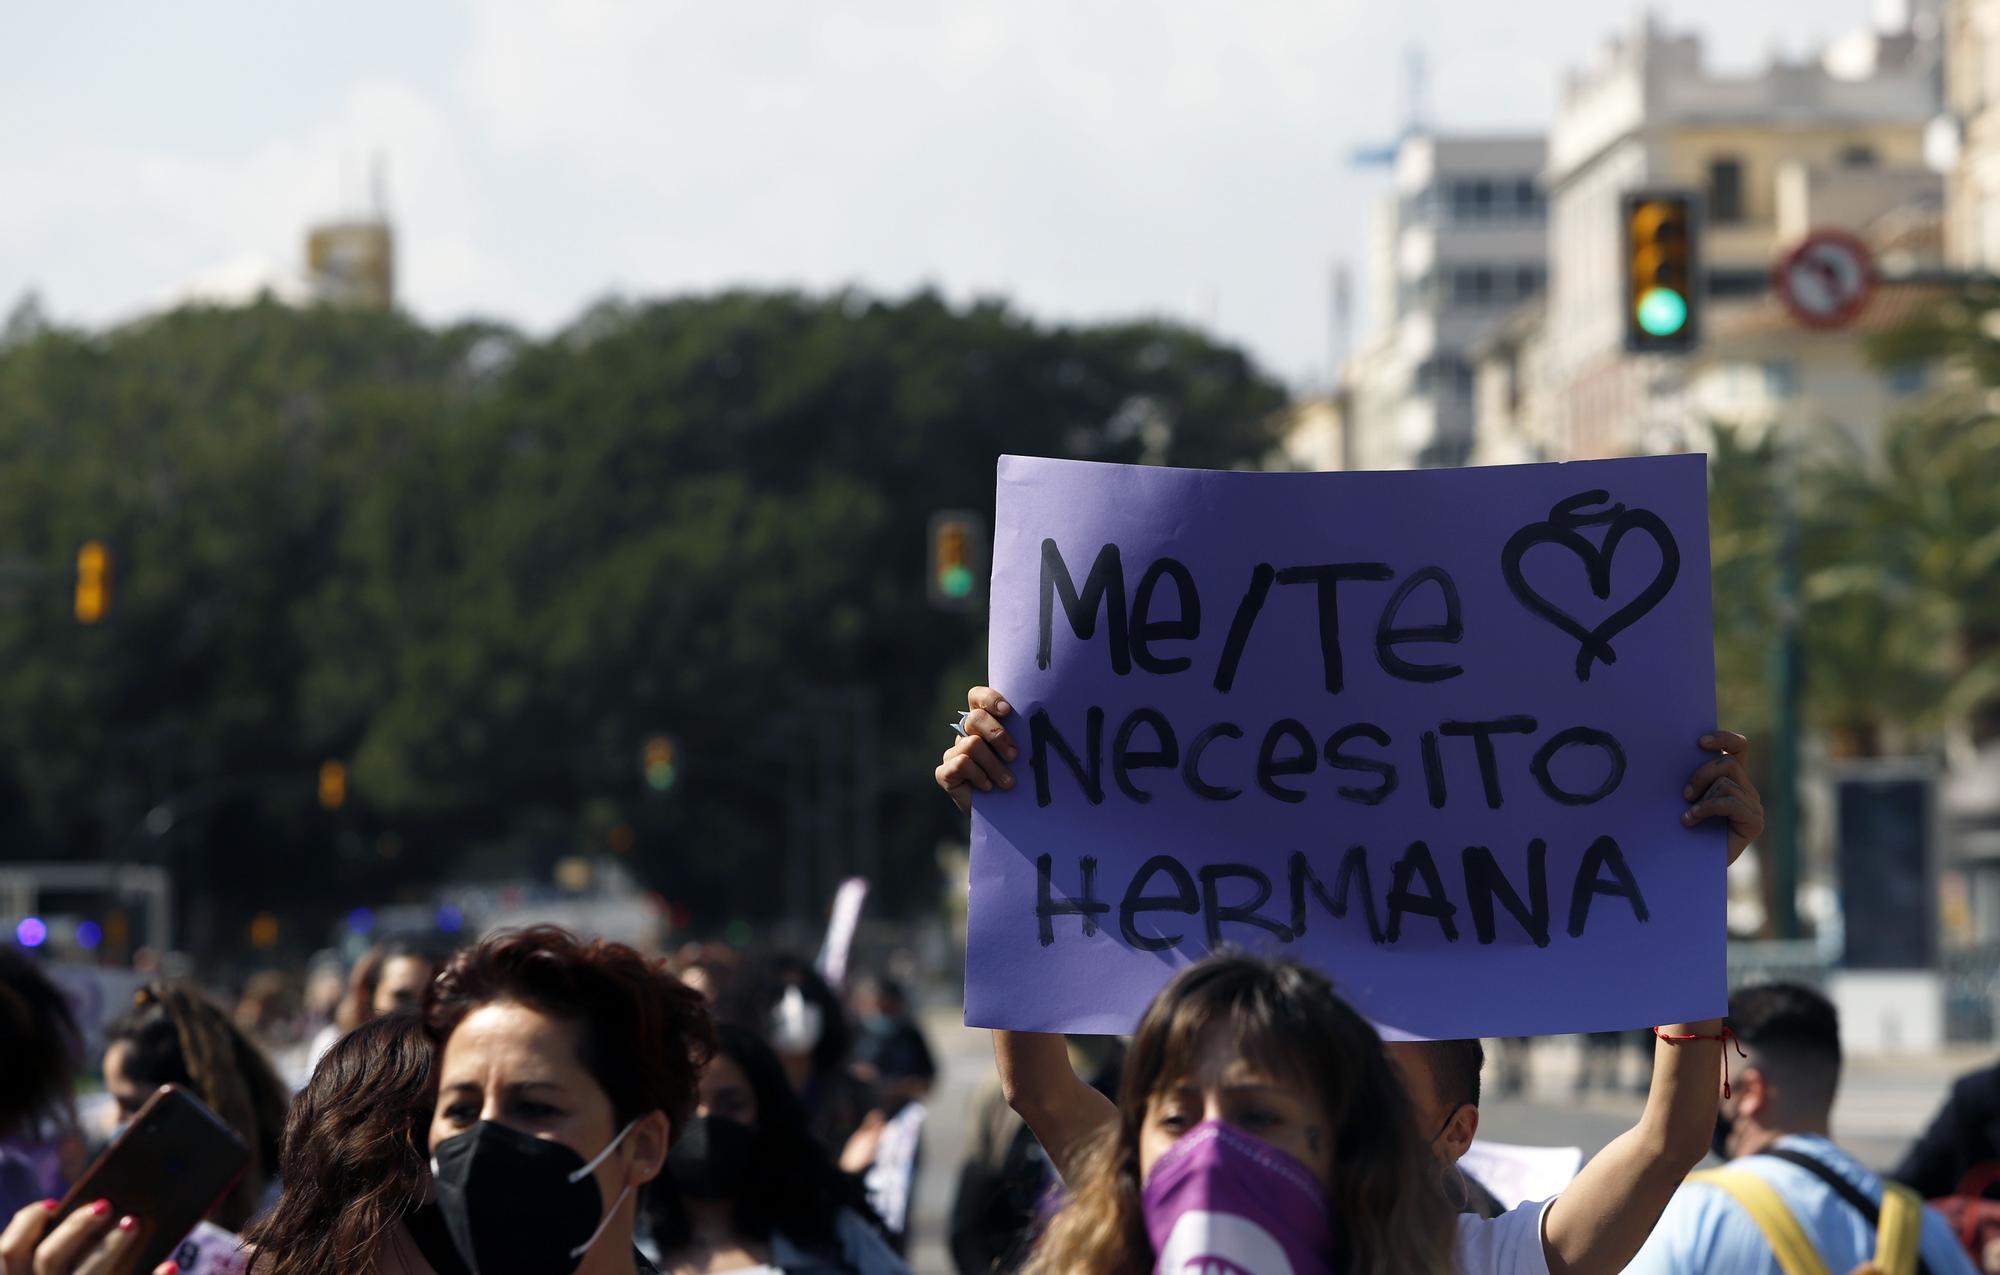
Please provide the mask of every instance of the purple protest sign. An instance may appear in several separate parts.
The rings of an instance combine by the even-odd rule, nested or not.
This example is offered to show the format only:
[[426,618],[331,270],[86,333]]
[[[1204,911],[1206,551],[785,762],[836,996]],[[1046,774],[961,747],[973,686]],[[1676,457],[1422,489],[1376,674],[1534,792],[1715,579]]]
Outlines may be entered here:
[[1221,473],[1003,457],[999,466],[991,593],[990,681],[1013,705],[1016,787],[975,797],[966,1004],[971,1026],[1124,1034],[1172,972],[1219,944],[1293,956],[1326,971],[1350,1002],[1393,1034],[1447,1038],[1604,1030],[1713,1017],[1725,1008],[1724,831],[1681,826],[1681,791],[1715,718],[1704,458],[1681,456],[1498,468],[1346,474]]

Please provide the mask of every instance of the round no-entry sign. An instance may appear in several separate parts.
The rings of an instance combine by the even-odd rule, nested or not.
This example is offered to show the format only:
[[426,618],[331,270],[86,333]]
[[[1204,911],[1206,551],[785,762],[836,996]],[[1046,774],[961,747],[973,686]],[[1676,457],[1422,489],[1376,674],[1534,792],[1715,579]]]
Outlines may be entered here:
[[1824,230],[1811,233],[1779,261],[1773,272],[1773,286],[1783,304],[1798,322],[1813,328],[1831,329],[1843,326],[1859,315],[1871,299],[1876,281],[1871,253],[1865,244],[1848,232]]

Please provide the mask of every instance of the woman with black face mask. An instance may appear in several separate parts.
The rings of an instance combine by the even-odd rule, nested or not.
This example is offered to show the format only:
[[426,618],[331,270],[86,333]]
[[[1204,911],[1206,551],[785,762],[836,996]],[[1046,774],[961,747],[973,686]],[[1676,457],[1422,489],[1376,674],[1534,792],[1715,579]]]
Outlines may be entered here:
[[773,1050],[753,1032],[724,1025],[719,1050],[703,1072],[695,1116],[668,1156],[666,1177],[655,1185],[651,1212],[665,1270],[676,1275],[910,1275],[871,1222],[860,1180],[840,1171],[812,1133],[803,1108]]
[[644,1275],[652,1271],[632,1242],[641,1195],[665,1168],[669,1147],[687,1132],[699,1076],[715,1045],[704,1001],[657,962],[622,944],[580,941],[561,929],[538,927],[494,936],[454,957],[436,979],[427,1021],[438,1048],[438,1089],[428,1137],[439,1213],[454,1246],[476,1275]]

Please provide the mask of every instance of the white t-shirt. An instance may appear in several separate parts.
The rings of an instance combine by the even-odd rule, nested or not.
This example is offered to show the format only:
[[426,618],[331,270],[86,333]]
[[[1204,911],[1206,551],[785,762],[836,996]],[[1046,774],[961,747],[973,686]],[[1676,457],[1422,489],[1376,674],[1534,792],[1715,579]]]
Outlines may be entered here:
[[1484,1219],[1468,1214],[1458,1215],[1457,1257],[1461,1275],[1548,1275],[1549,1270],[1542,1232],[1543,1217],[1550,1200],[1525,1203],[1493,1219]]

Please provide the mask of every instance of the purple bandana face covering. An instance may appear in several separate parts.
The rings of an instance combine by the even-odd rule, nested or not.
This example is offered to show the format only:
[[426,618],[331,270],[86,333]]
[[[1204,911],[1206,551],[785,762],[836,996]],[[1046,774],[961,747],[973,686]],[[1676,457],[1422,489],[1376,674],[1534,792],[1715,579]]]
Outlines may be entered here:
[[1219,1121],[1208,1121],[1185,1133],[1154,1165],[1142,1188],[1143,1211],[1156,1257],[1155,1275],[1322,1275],[1333,1268],[1334,1236],[1325,1190],[1306,1166],[1249,1134]]

